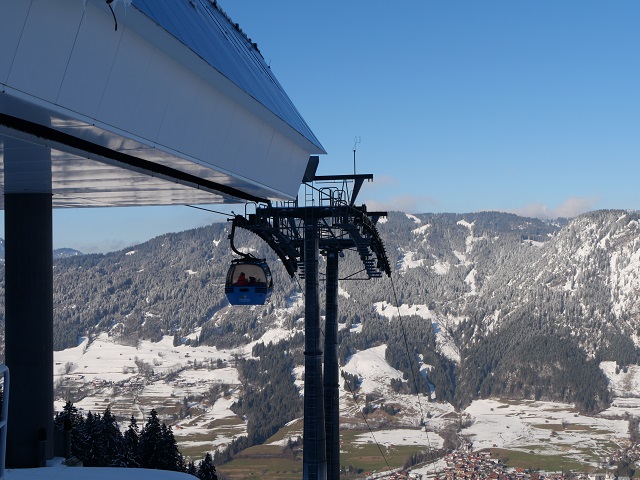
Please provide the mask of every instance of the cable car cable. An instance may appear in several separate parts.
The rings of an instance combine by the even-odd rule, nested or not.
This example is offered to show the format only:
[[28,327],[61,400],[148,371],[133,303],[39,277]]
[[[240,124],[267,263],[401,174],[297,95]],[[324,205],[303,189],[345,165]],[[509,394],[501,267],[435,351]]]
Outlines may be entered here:
[[381,446],[377,440],[370,425],[369,424],[362,408],[361,408],[355,393],[351,388],[351,386],[345,377],[344,370],[340,368],[341,376],[345,380],[345,384],[349,390],[359,410],[373,440],[376,444],[385,463],[388,469],[392,470],[383,451]]
[[236,215],[228,213],[214,210],[201,207],[193,205],[187,204],[184,206],[188,207],[205,211],[212,213],[214,213],[230,217],[234,217]]
[[[406,333],[400,310],[398,299],[394,282],[392,277],[390,277],[394,298],[404,341],[407,358],[411,371],[411,376],[412,374],[418,404],[421,416],[421,424],[424,425],[424,430],[427,440],[428,456],[430,460],[432,455],[431,450],[430,439],[428,433],[423,409],[418,387],[417,376],[415,375],[413,363],[411,357]],[[433,473],[435,477],[435,470],[433,470]]]
[[[357,407],[360,412],[365,423],[374,442],[377,446],[384,461],[388,469],[392,470],[379,442],[378,442],[368,421],[358,401],[357,397],[355,393],[351,388],[350,384],[346,380],[344,371],[341,367],[340,371],[341,377],[345,380],[345,384],[349,390],[355,402]],[[304,291],[300,283],[298,275],[294,276],[302,293],[303,298],[305,298]],[[320,327],[321,336],[324,340],[325,334],[324,329]]]

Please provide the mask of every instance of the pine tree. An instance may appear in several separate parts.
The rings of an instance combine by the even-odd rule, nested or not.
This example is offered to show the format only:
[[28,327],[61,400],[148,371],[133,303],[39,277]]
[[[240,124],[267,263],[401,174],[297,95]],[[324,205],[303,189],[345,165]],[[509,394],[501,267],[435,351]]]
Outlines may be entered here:
[[165,453],[165,461],[162,469],[176,471],[185,471],[185,467],[184,458],[178,448],[177,443],[173,434],[171,427],[167,427],[165,423],[163,423],[161,429],[162,433],[163,445],[162,449]]
[[112,462],[110,466],[132,468],[140,468],[139,441],[139,431],[135,417],[132,415],[130,419],[130,423],[128,428],[123,435],[122,443],[122,447],[116,457]]
[[162,433],[162,428],[155,409],[152,409],[147,422],[141,432],[139,441],[140,463],[141,467],[153,469],[162,469],[166,462],[166,452],[164,448],[164,441]]
[[71,454],[84,462],[84,461],[88,454],[89,446],[89,442],[88,437],[86,433],[85,418],[81,416],[79,421],[76,426],[72,429],[71,448]]
[[75,407],[71,401],[67,401],[63,408],[62,412],[56,413],[54,421],[55,426],[61,430],[68,428],[72,429],[77,427],[78,425],[82,423],[83,419],[82,415],[78,411],[77,407]]
[[120,454],[123,447],[123,437],[115,418],[111,413],[110,407],[107,407],[104,412],[102,418],[104,440],[105,446],[105,462],[108,464],[112,463]]
[[85,455],[82,459],[84,465],[90,467],[103,467],[108,465],[108,461],[106,455],[106,444],[104,434],[104,427],[100,415],[89,412],[84,423],[84,430],[83,434],[85,441],[86,448]]
[[79,458],[80,458],[80,451],[83,445],[81,436],[83,427],[84,419],[82,415],[78,411],[71,401],[67,401],[61,412],[56,413],[54,421],[54,425],[61,431],[71,431],[71,454]]
[[[163,469],[183,472],[188,470],[185,460],[179,449],[171,428],[165,424],[161,425],[156,410],[152,410],[143,429],[140,433],[135,417],[131,416],[128,428],[123,435],[109,407],[102,416],[88,412],[86,419],[78,412],[71,402],[67,402],[63,412],[56,414],[56,426],[73,423],[75,427],[72,431],[72,454],[81,459],[86,467],[115,467]],[[193,471],[196,472],[196,466],[192,465]]]
[[214,465],[213,460],[209,452],[207,452],[206,456],[200,463],[198,469],[197,477],[201,480],[217,480],[216,470]]

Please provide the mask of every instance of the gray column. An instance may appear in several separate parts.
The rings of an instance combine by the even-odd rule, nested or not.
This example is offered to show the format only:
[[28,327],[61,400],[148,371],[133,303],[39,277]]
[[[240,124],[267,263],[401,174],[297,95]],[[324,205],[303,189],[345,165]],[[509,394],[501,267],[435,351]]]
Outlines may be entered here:
[[327,253],[326,280],[325,345],[324,350],[324,390],[325,412],[325,424],[327,451],[327,479],[332,480],[340,480],[340,448],[339,425],[339,376],[338,353],[338,262],[339,254],[337,250],[331,250]]
[[45,454],[46,459],[52,458],[53,420],[53,295],[52,262],[52,198],[50,194],[5,194],[5,310],[6,314],[5,339],[5,361],[11,372],[11,380],[7,440],[7,464],[11,467],[35,467],[41,464],[42,438],[47,440]]
[[315,218],[305,219],[304,257],[305,275],[305,352],[304,399],[303,452],[303,480],[326,480],[327,473],[324,414],[322,367],[322,352],[320,346],[319,282],[318,277],[318,263],[319,249],[318,226]]
[[48,149],[12,140],[5,142],[4,159],[5,193],[5,361],[11,373],[6,462],[9,467],[36,467],[53,457],[53,299],[51,163]]

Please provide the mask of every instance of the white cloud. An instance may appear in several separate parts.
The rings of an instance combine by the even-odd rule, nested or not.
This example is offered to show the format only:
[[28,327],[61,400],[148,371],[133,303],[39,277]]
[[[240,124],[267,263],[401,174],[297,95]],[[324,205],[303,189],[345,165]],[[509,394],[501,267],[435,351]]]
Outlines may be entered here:
[[75,244],[70,248],[76,249],[85,254],[96,253],[104,253],[122,250],[141,243],[140,241],[126,241],[121,239],[109,238],[107,239],[94,240],[93,242],[83,242]]
[[586,198],[584,197],[570,197],[554,208],[550,208],[546,205],[542,203],[533,203],[521,208],[509,211],[521,216],[545,219],[552,219],[561,217],[572,218],[589,211],[593,210],[599,198],[593,197]]
[[383,175],[375,178],[373,182],[364,184],[360,198],[364,198],[363,202],[367,207],[369,211],[400,211],[408,213],[424,213],[436,208],[438,203],[435,198],[425,195],[414,195],[408,194],[392,196],[388,196],[391,191],[398,191],[402,185],[402,181],[396,177]]
[[379,211],[383,210],[390,211],[399,211],[409,213],[424,213],[436,206],[437,202],[433,198],[426,196],[404,195],[400,196],[392,197],[386,200],[368,200],[364,202],[366,204],[369,211]]

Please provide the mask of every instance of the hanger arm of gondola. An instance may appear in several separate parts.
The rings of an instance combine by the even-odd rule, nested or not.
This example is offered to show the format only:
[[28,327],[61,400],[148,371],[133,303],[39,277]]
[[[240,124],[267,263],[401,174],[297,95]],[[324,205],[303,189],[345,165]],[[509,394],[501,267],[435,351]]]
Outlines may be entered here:
[[[246,253],[238,250],[235,246],[234,240],[235,236],[236,222],[236,216],[232,221],[231,231],[228,237],[230,241],[230,246],[233,252],[243,258],[256,258],[250,253]],[[245,217],[241,217],[239,218],[243,218]]]
[[298,268],[297,258],[296,260],[297,253],[295,249],[287,240],[283,235],[280,235],[271,228],[264,225],[256,219],[256,216],[251,216],[252,220],[248,220],[244,216],[238,215],[233,220],[233,225],[247,230],[259,236],[274,252],[281,260],[290,277],[294,277]]

